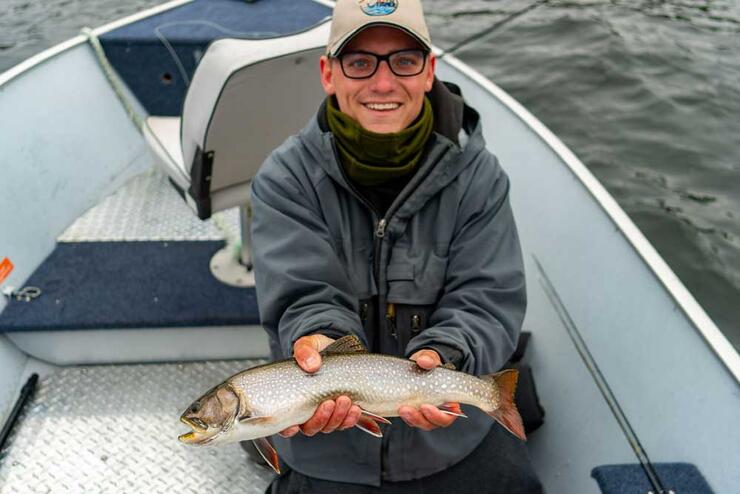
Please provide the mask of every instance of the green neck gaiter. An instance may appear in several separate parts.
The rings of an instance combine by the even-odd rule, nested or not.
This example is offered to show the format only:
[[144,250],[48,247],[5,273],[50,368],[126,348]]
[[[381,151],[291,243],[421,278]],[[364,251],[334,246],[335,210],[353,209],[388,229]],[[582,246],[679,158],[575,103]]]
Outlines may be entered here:
[[327,97],[327,123],[330,130],[334,134],[342,165],[350,178],[364,187],[379,185],[391,179],[406,175],[416,167],[422,157],[424,146],[433,129],[433,113],[430,101],[425,97],[420,116],[408,127],[396,133],[381,134],[366,130],[355,120],[340,111],[334,97]]

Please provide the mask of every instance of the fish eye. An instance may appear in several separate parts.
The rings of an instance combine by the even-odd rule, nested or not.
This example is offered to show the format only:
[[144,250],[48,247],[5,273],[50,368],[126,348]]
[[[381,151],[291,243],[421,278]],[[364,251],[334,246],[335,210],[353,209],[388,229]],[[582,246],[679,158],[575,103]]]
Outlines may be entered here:
[[190,412],[194,413],[198,413],[200,411],[201,407],[201,403],[200,402],[196,402],[192,404],[190,408]]

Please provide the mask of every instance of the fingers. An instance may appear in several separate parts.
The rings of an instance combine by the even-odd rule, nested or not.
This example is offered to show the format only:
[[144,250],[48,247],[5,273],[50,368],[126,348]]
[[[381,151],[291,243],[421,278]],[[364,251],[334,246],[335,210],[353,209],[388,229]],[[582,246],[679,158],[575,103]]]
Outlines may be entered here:
[[334,410],[326,425],[320,430],[325,433],[331,433],[338,429],[345,421],[352,406],[351,400],[345,396],[341,396],[336,401]]
[[300,431],[300,426],[296,425],[283,430],[283,431],[278,432],[282,437],[287,438],[291,437],[295,435]]
[[314,373],[318,371],[321,365],[321,357],[320,352],[334,341],[332,338],[319,334],[304,336],[295,341],[293,348],[293,354],[296,361],[303,370],[309,373]]
[[455,421],[457,417],[453,415],[446,414],[442,412],[436,407],[428,404],[423,404],[420,408],[422,415],[431,423],[436,427],[447,427]]
[[399,409],[399,415],[405,423],[411,427],[415,427],[427,431],[431,430],[436,427],[424,417],[419,410],[413,408],[408,406],[404,406]]
[[399,414],[407,425],[427,431],[442,427],[447,427],[453,423],[457,417],[448,415],[441,412],[438,408],[428,404],[424,404],[418,410],[409,406],[402,406],[399,410]]
[[410,360],[416,361],[417,365],[422,368],[428,370],[432,369],[442,364],[441,358],[437,352],[433,350],[429,349],[423,349],[418,351],[411,355]]
[[362,412],[359,406],[353,405],[347,415],[347,416],[342,424],[339,428],[339,430],[343,430],[355,427],[359,420]]
[[289,438],[301,431],[307,436],[313,436],[319,432],[330,433],[336,430],[342,430],[354,427],[357,423],[361,415],[361,409],[356,405],[352,405],[351,399],[345,396],[340,396],[336,401],[328,400],[322,403],[316,410],[311,418],[303,424],[299,426],[293,426],[283,430],[279,433],[282,437]]
[[320,404],[310,419],[300,426],[301,429],[304,434],[309,437],[314,435],[320,431],[327,425],[334,411],[336,405],[333,400],[327,400]]

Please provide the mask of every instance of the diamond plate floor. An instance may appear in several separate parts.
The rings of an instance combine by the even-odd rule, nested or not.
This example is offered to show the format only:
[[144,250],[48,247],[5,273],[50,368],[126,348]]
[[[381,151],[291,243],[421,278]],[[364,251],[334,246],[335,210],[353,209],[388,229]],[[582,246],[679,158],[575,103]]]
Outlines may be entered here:
[[155,167],[134,177],[122,187],[81,216],[57,239],[61,242],[114,241],[221,240],[228,236],[238,237],[240,233],[238,208],[233,208],[214,214],[211,219],[203,221],[189,208],[171,185],[165,175]]
[[0,493],[207,493],[262,493],[273,475],[272,471],[248,461],[246,455],[238,444],[200,448],[183,445],[176,438],[188,428],[179,422],[179,415],[194,399],[232,374],[262,362],[242,360],[196,363],[68,367],[41,380],[32,401],[28,404],[5,450],[0,453]]

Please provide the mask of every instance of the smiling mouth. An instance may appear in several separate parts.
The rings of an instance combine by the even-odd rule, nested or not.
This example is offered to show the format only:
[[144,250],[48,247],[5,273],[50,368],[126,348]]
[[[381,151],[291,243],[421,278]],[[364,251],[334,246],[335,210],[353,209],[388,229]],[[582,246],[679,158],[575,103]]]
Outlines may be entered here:
[[401,105],[398,103],[367,103],[363,105],[370,110],[379,111],[390,111],[398,109]]

